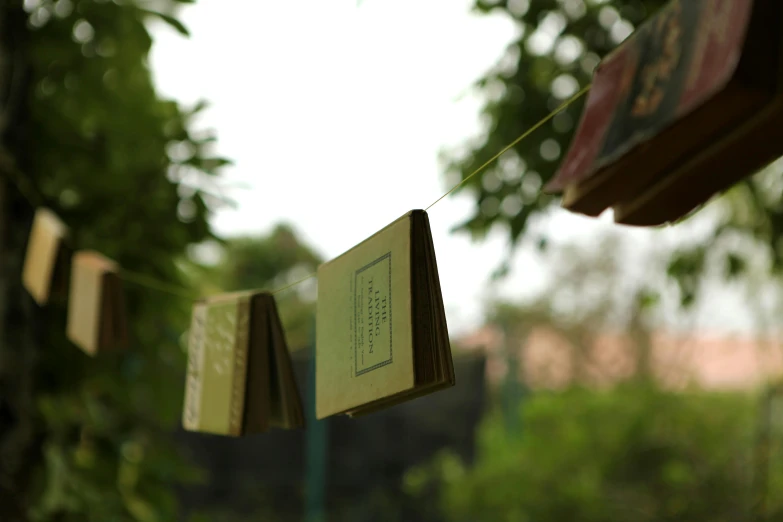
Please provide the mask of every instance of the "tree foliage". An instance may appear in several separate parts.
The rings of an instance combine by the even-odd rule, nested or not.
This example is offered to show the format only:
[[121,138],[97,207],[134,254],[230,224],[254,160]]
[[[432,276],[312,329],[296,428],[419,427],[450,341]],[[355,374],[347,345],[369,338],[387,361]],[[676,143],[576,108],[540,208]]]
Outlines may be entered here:
[[[471,469],[448,452],[428,465],[411,472],[406,480],[410,492],[425,492],[433,482],[440,485],[440,505],[450,522],[504,520],[560,522],[565,520],[635,522],[668,520],[672,522],[698,520],[724,521],[747,520],[760,501],[753,482],[758,470],[753,466],[756,408],[751,397],[731,394],[674,394],[640,386],[627,386],[603,393],[576,389],[560,394],[539,394],[529,399],[521,413],[525,429],[521,434],[507,431],[498,416],[486,419],[481,431],[478,459]],[[779,441],[769,462],[770,484],[778,485],[783,477],[779,464],[781,456]],[[780,499],[769,494],[764,520],[777,520],[783,511]]]
[[[3,181],[16,176],[30,185],[25,193],[54,210],[72,229],[74,247],[98,250],[130,270],[171,282],[184,281],[177,262],[188,246],[212,237],[206,218],[220,200],[212,194],[220,168],[229,162],[211,154],[212,137],[195,131],[191,120],[201,106],[188,110],[156,94],[147,62],[152,40],[146,25],[151,18],[162,19],[185,32],[174,16],[179,0],[150,2],[86,0],[4,0],[1,4],[4,108]],[[65,340],[63,303],[37,309],[19,287],[20,264],[32,212],[30,205],[12,185],[5,184],[2,223],[5,229],[3,265],[9,268],[1,296],[9,311],[3,315],[1,374],[6,415],[0,437],[3,464],[1,520],[155,521],[172,520],[176,513],[173,488],[178,481],[196,477],[170,441],[170,433],[180,422],[185,358],[178,341],[189,319],[190,301],[131,284],[125,284],[131,343],[129,351],[90,358]]]
[[[616,236],[609,236],[586,246],[567,245],[554,245],[541,253],[541,260],[551,269],[551,280],[533,295],[522,301],[511,302],[497,301],[487,311],[487,324],[502,325],[507,346],[517,351],[526,350],[527,338],[536,330],[545,331],[563,341],[568,350],[569,385],[586,386],[621,382],[625,381],[654,382],[655,375],[651,366],[653,305],[657,303],[647,281],[634,277],[622,277],[619,267],[620,252]],[[625,362],[602,360],[598,343],[606,332],[623,332],[629,342],[623,345]],[[546,351],[550,351],[555,347],[549,345]]]

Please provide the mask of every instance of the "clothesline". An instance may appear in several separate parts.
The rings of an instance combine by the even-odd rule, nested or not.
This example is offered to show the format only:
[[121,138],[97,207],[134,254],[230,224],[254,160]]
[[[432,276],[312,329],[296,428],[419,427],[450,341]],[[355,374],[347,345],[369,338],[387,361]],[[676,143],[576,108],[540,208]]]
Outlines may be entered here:
[[[424,209],[428,210],[457,190],[474,177],[482,172],[504,154],[526,138],[588,92],[592,84],[588,84],[531,127],[451,188]],[[136,272],[121,268],[118,275],[124,280],[138,286],[194,301],[201,298],[186,288],[163,281],[139,272]],[[34,207],[46,206],[45,198],[28,176],[24,175],[13,165],[6,161],[2,168],[7,177],[17,188],[22,196]],[[316,276],[315,271],[298,280],[277,289],[258,289],[262,291],[268,291],[273,295],[296,286]]]

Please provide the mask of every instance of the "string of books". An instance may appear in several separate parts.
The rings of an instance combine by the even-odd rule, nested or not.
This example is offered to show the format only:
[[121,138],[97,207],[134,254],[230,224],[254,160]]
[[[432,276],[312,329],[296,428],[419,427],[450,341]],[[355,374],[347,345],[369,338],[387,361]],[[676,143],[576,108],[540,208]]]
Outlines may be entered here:
[[[564,208],[595,217],[611,206],[617,223],[652,227],[681,219],[714,196],[783,154],[783,46],[766,47],[766,41],[782,42],[783,3],[777,0],[673,0],[599,64],[591,86],[587,86],[432,204],[434,205],[589,90],[586,107],[569,151],[558,172],[544,190],[562,194]],[[426,210],[413,210],[340,256],[319,267],[316,321],[316,417],[367,414],[456,384],[433,241]],[[290,429],[303,426],[303,409],[273,292],[249,290],[201,299],[194,302],[189,335],[183,426],[192,431],[235,436],[266,431],[271,427]],[[119,265],[94,251],[72,251],[66,246],[67,228],[50,210],[39,208],[30,233],[22,282],[37,303],[45,305],[53,295],[67,295],[67,337],[90,355],[127,344],[127,329]]]

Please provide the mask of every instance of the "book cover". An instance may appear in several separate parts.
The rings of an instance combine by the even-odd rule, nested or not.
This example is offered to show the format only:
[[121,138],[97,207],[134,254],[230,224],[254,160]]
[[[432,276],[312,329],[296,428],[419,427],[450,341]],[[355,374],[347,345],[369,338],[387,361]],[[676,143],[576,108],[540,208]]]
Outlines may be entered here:
[[212,302],[197,303],[194,307],[189,338],[189,349],[185,404],[183,412],[183,424],[186,429],[216,434],[241,435],[244,412],[244,401],[248,351],[250,309],[248,297],[233,297]]
[[745,39],[755,0],[673,0],[643,25],[600,64],[596,71],[583,116],[568,152],[556,176],[546,185],[545,190],[551,193],[560,192],[568,185],[581,182],[646,142],[654,140],[655,136],[706,103],[729,84],[736,71],[743,53]]
[[411,306],[411,220],[410,212],[347,252],[319,267],[316,338],[316,415],[319,419],[411,389],[415,386],[414,371]]

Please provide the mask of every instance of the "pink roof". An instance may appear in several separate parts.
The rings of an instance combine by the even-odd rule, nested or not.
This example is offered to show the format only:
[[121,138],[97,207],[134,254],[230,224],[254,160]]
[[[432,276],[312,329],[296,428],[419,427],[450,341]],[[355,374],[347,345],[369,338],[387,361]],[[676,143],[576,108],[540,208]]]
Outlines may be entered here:
[[[691,384],[710,389],[750,389],[770,379],[783,375],[783,346],[779,341],[735,336],[722,337],[701,334],[681,335],[657,332],[652,335],[649,368],[658,381],[670,388],[681,388]],[[584,350],[576,351],[563,333],[549,327],[542,326],[534,328],[526,343],[519,343],[517,353],[521,360],[520,376],[533,388],[561,388],[575,381],[598,387],[611,385],[634,374],[635,367],[635,344],[629,334],[601,333],[585,344],[592,346],[588,357],[583,357]],[[503,378],[507,370],[506,359],[503,353],[503,334],[499,327],[490,325],[455,341],[455,349],[468,351],[485,350],[487,357],[487,370],[489,381],[496,382]]]

